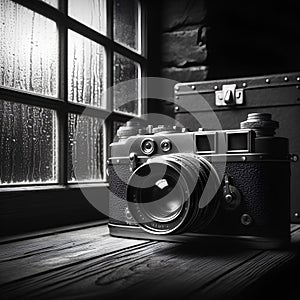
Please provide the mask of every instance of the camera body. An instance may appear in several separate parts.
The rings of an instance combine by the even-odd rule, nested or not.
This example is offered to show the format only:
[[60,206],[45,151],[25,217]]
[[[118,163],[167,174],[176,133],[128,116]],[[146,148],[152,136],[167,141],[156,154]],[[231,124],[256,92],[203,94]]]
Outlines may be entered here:
[[190,132],[182,128],[164,126],[141,128],[136,124],[129,122],[118,130],[119,140],[110,145],[111,156],[108,162],[108,175],[110,186],[110,198],[109,203],[110,215],[109,228],[112,236],[181,242],[199,242],[204,244],[216,242],[246,244],[261,248],[274,248],[290,242],[290,160],[288,139],[274,136],[279,123],[271,119],[271,114],[248,114],[248,120],[241,123],[241,128],[234,130],[205,131],[201,129],[197,132]]

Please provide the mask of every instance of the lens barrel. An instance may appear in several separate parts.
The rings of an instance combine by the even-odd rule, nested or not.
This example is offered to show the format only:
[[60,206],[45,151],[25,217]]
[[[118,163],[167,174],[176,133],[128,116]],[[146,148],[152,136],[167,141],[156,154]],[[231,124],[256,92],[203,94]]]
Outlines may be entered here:
[[[153,158],[135,170],[128,181],[127,194],[128,207],[134,219],[145,231],[156,234],[161,234],[180,233],[188,231],[199,231],[208,225],[214,217],[217,211],[219,203],[214,196],[219,188],[220,182],[217,173],[212,165],[203,157],[192,154],[183,154],[171,154]],[[210,189],[210,193],[205,193],[211,196],[205,197],[204,190]]]

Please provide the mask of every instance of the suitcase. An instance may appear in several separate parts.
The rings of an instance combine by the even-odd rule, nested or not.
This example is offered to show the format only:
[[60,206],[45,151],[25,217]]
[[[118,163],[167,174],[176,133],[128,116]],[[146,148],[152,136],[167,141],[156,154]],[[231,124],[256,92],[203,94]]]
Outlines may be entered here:
[[[277,136],[288,137],[290,145],[290,153],[296,154],[300,155],[300,73],[291,73],[287,74],[282,74],[256,77],[208,81],[185,83],[180,83],[175,86],[175,117],[177,125],[185,127],[192,131],[197,131],[200,126],[195,120],[202,120],[205,124],[211,118],[212,114],[202,102],[204,98],[219,119],[223,129],[238,129],[241,122],[247,119],[247,115],[252,112],[265,113],[271,113],[273,119],[279,122],[279,128],[276,132]],[[300,162],[291,163],[291,223],[300,223]],[[203,128],[206,129],[216,129],[214,128]]]

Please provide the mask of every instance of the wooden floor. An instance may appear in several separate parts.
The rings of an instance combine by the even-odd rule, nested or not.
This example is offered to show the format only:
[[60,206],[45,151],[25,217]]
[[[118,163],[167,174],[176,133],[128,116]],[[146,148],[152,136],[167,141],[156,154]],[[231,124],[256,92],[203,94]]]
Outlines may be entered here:
[[[300,225],[292,226],[293,244],[292,248],[281,250],[264,250],[213,249],[195,248],[185,244],[179,244],[125,239],[109,237],[107,225],[96,226],[95,224],[82,229],[63,230],[63,232],[47,233],[33,237],[28,236],[13,240],[2,240],[0,247],[0,291],[1,299],[29,298],[48,299],[223,299],[243,296],[243,300],[271,290],[278,296],[283,293],[286,299],[299,299],[300,291],[293,281],[296,275],[292,275],[292,271],[297,270],[299,261]],[[281,283],[284,277],[285,284]]]

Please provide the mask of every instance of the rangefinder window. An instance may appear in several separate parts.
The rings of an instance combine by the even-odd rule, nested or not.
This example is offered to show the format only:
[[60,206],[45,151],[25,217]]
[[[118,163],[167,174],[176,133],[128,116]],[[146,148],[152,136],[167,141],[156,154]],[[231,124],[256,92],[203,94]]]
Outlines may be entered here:
[[197,152],[202,153],[216,153],[216,134],[214,133],[210,133],[212,134],[206,134],[196,135],[196,146]]
[[245,133],[227,133],[227,146],[228,152],[246,152],[250,151],[250,147],[249,136],[247,132]]

